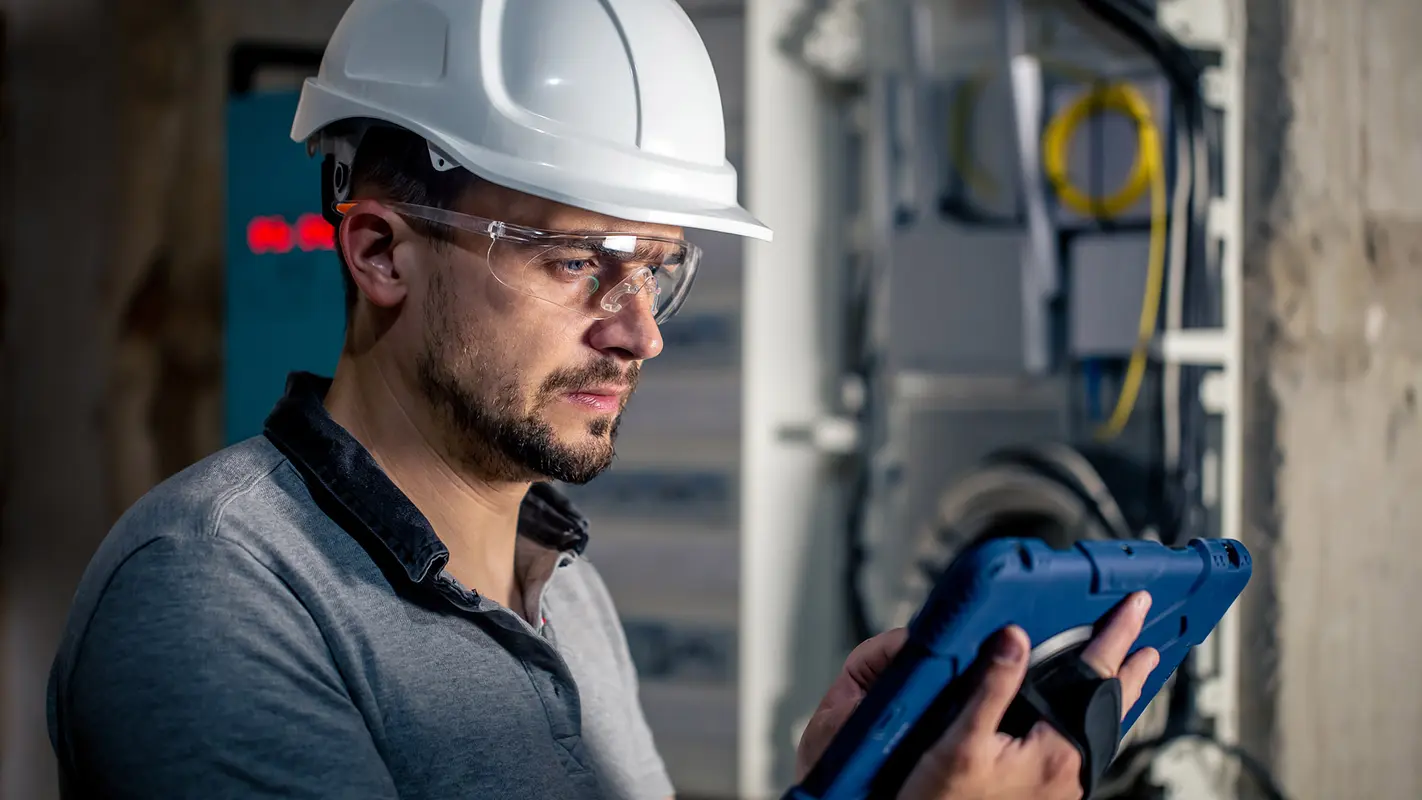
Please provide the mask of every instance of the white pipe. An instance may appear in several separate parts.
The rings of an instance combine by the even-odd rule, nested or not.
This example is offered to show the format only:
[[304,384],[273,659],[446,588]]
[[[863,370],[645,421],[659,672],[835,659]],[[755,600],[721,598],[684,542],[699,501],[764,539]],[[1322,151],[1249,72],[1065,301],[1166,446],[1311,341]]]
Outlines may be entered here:
[[739,795],[743,798],[774,797],[789,787],[786,766],[794,744],[794,732],[785,719],[785,697],[801,689],[792,670],[804,654],[794,652],[808,621],[799,599],[806,583],[821,583],[833,576],[810,574],[815,539],[815,498],[822,457],[810,446],[781,439],[778,432],[786,426],[813,424],[821,415],[822,357],[819,341],[820,261],[824,177],[820,168],[822,103],[814,76],[783,53],[779,40],[803,6],[802,0],[757,0],[746,3],[747,43],[746,171],[744,196],[748,207],[774,229],[774,243],[749,242],[745,250],[741,515],[741,573],[739,707]]

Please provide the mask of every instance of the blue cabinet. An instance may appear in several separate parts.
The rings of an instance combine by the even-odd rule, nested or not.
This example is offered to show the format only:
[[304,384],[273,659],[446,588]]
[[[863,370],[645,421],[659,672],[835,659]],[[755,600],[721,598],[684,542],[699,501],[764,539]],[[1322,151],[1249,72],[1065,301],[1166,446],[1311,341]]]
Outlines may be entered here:
[[227,107],[227,172],[225,314],[225,436],[229,444],[260,433],[264,419],[284,389],[285,377],[291,370],[306,370],[329,375],[333,372],[343,339],[345,316],[340,264],[331,242],[332,228],[320,217],[320,161],[288,137],[299,94],[294,91],[248,93],[232,96]]

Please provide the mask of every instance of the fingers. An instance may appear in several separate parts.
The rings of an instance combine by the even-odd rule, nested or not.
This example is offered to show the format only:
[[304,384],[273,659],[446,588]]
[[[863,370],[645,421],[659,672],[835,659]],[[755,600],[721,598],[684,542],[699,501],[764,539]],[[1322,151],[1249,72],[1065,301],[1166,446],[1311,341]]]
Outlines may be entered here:
[[802,779],[809,769],[820,757],[834,736],[858,706],[873,683],[907,642],[907,630],[900,628],[880,634],[862,643],[849,655],[841,672],[822,699],[803,732],[797,751],[796,767],[797,780]]
[[[976,796],[1030,797],[1036,800],[1077,800],[1083,795],[1080,779],[1082,753],[1048,722],[1040,721],[1024,738],[1018,739],[997,732],[1026,675],[1030,649],[1028,637],[1022,629],[1012,625],[1000,633],[979,659],[982,675],[960,714],[941,738],[925,753],[907,779],[899,800],[941,800],[945,797]],[[1123,714],[1138,703],[1147,679],[1159,662],[1159,654],[1150,647],[1131,653],[1150,606],[1150,596],[1143,592],[1132,595],[1113,611],[1081,655],[1103,677],[1117,677],[1121,683]]]
[[1007,710],[1020,688],[1026,672],[1030,645],[1027,635],[1020,627],[1014,625],[1006,628],[997,636],[984,662],[982,679],[949,729],[944,739],[959,740],[968,737],[990,737],[996,733]]
[[816,758],[828,741],[863,699],[874,682],[901,649],[907,640],[907,629],[900,628],[883,633],[863,642],[850,653],[840,674],[823,697],[802,736],[802,750],[807,743],[819,742],[817,746],[811,748]]
[[908,637],[907,628],[897,628],[875,636],[863,642],[855,648],[845,662],[845,670],[859,687],[867,689],[888,666],[907,641]]
[[1118,671],[1142,629],[1151,601],[1150,595],[1145,592],[1138,592],[1131,595],[1113,611],[1107,625],[1097,633],[1082,654],[1082,659],[1092,666],[1098,673],[1107,678],[1116,676]]
[[1080,751],[1073,745],[1054,727],[1048,722],[1040,721],[1033,726],[1023,743],[1024,749],[1035,753],[1042,769],[1041,777],[1043,782],[1051,784],[1065,782],[1079,786],[1081,768],[1082,764]]
[[1159,664],[1160,656],[1156,649],[1147,647],[1132,654],[1121,667],[1117,675],[1121,684],[1123,720],[1140,698],[1146,681],[1153,670]]
[[997,728],[1020,687],[1026,672],[1030,647],[1026,632],[1014,625],[1001,631],[982,652],[976,664],[981,667],[981,677],[961,712],[944,733],[922,756],[906,781],[899,795],[899,800],[942,800],[946,797],[996,795],[1014,797],[1013,788],[1026,786],[1026,774],[1020,770],[999,774],[998,760],[1014,740],[998,733]]

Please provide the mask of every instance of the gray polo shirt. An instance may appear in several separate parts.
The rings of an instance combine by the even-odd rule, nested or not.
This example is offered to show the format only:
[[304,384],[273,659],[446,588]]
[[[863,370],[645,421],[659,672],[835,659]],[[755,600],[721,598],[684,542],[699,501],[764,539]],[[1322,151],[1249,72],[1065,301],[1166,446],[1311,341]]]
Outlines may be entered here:
[[67,797],[146,798],[537,798],[662,798],[673,791],[644,719],[625,637],[605,586],[585,556],[587,522],[550,486],[534,486],[521,509],[518,561],[532,623],[459,585],[443,571],[449,554],[425,519],[352,437],[329,418],[321,404],[330,381],[297,373],[267,422],[266,434],[209,457],[151,491],[120,520],[94,556],[77,592],[48,688],[49,726]]

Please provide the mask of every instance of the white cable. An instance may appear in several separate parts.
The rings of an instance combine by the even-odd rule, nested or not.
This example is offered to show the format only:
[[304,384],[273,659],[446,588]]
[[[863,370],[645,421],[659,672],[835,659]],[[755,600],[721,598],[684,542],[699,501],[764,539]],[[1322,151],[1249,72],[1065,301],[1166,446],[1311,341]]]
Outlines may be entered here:
[[[1170,213],[1170,236],[1168,256],[1168,286],[1164,330],[1167,336],[1183,327],[1183,315],[1188,248],[1189,214],[1192,188],[1201,188],[1203,183],[1197,177],[1200,161],[1193,161],[1189,143],[1185,137],[1176,136],[1177,162],[1173,203]],[[1163,459],[1167,475],[1174,475],[1180,466],[1182,429],[1180,380],[1181,366],[1178,361],[1168,359],[1164,366],[1162,384]]]

